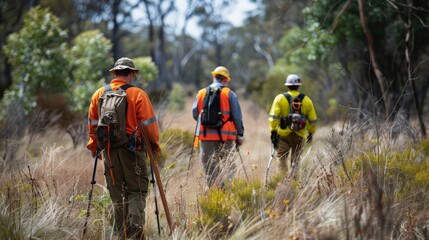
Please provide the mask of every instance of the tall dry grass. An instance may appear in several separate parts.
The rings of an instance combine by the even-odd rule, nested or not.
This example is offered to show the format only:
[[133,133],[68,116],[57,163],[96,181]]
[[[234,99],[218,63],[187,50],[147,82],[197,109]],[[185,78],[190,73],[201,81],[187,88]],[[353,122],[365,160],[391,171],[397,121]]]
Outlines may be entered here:
[[[253,109],[250,115],[245,113],[246,141],[240,150],[242,162],[235,151],[231,153],[231,161],[235,161],[236,171],[233,180],[223,189],[206,189],[203,169],[197,151],[190,158],[193,124],[185,115],[176,114],[174,124],[165,116],[168,128],[163,130],[161,144],[164,150],[161,174],[175,230],[170,234],[158,192],[158,207],[160,211],[161,236],[158,237],[153,190],[147,198],[145,235],[151,239],[429,239],[429,178],[425,178],[424,172],[429,169],[429,141],[420,141],[412,126],[402,131],[396,129],[401,123],[375,123],[371,119],[358,124],[347,118],[342,122],[333,125],[320,127],[312,144],[306,146],[294,175],[280,173],[275,158],[269,172],[267,189],[263,188],[267,164],[270,156],[269,132],[265,113],[252,107],[250,103],[243,103],[243,109]],[[0,239],[81,239],[91,180],[93,161],[83,144],[74,147],[72,138],[64,131],[57,129],[37,133],[25,134],[18,138],[1,140],[15,143],[13,148],[16,164],[11,168],[4,156],[8,149],[2,149],[0,209]],[[89,239],[117,239],[112,230],[113,223],[111,206],[103,175],[104,169],[102,164],[98,164],[88,231]],[[224,166],[222,174],[229,174],[230,167]],[[247,181],[243,169],[247,171],[251,181]],[[190,170],[187,174],[190,159]]]

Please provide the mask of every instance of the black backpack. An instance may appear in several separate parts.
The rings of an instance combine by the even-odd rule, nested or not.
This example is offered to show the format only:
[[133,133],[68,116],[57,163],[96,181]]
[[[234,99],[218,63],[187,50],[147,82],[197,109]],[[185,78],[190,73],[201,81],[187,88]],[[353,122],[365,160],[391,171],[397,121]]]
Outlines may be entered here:
[[302,100],[304,99],[305,95],[306,94],[300,93],[296,98],[292,98],[290,94],[286,93],[282,94],[285,96],[289,103],[290,108],[290,112],[287,116],[280,119],[280,127],[285,130],[288,126],[292,131],[297,131],[302,129],[305,128],[306,122],[306,116],[302,114],[301,115]]
[[98,102],[98,110],[99,118],[98,125],[96,130],[97,136],[97,145],[99,149],[104,149],[110,146],[110,148],[123,146],[128,143],[128,138],[126,134],[126,123],[127,101],[126,89],[134,86],[126,84],[113,91],[109,84],[105,86],[105,91],[101,95]]
[[203,107],[201,113],[201,124],[204,128],[204,137],[206,134],[206,128],[214,128],[218,130],[219,136],[222,142],[220,130],[225,122],[222,121],[222,116],[220,98],[221,93],[223,86],[219,87],[212,87],[208,86],[206,89],[206,94],[203,101]]

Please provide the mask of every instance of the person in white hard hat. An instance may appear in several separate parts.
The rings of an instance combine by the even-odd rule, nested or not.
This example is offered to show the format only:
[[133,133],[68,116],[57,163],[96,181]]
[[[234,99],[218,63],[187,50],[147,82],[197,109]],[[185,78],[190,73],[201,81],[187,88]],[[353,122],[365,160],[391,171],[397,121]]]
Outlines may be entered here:
[[317,115],[311,98],[299,92],[298,89],[302,84],[301,78],[295,74],[291,74],[287,76],[284,85],[288,87],[288,91],[277,95],[274,100],[269,113],[269,119],[271,135],[271,141],[274,147],[277,151],[277,157],[279,161],[279,167],[281,171],[287,173],[288,169],[287,160],[291,152],[291,158],[290,165],[292,170],[294,165],[299,163],[299,159],[304,143],[304,139],[307,139],[306,143],[310,143],[316,130]]

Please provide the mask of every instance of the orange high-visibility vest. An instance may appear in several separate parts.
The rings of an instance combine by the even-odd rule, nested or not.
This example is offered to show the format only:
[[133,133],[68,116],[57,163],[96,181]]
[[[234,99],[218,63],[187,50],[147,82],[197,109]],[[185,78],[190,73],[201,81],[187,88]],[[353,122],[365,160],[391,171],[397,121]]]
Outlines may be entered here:
[[[220,106],[222,114],[221,118],[224,123],[220,130],[220,137],[218,129],[212,128],[208,128],[204,129],[204,126],[200,125],[199,139],[205,141],[203,140],[210,141],[219,141],[236,140],[237,134],[237,130],[231,118],[230,110],[229,97],[230,88],[224,86],[221,91],[220,98]],[[206,94],[206,87],[198,92],[198,109],[200,113],[203,107],[204,98]],[[222,137],[222,139],[219,138]]]

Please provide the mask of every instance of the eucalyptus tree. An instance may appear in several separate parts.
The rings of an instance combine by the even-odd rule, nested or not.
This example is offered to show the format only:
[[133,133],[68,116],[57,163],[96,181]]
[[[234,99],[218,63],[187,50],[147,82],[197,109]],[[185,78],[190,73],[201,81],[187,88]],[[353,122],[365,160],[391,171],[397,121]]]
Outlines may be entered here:
[[173,79],[178,79],[183,82],[190,83],[190,79],[198,79],[200,75],[196,75],[197,71],[193,69],[191,64],[193,56],[201,50],[201,46],[191,35],[187,33],[190,20],[196,16],[198,12],[202,7],[204,2],[199,0],[187,0],[185,10],[183,17],[183,24],[180,30],[180,34],[174,42],[173,44],[174,48],[173,56],[174,60],[172,74],[173,72]]
[[203,31],[201,38],[203,42],[204,49],[209,57],[215,64],[211,66],[218,65],[225,65],[225,60],[224,58],[226,53],[223,52],[223,45],[227,37],[228,39],[228,31],[233,27],[225,18],[225,13],[228,7],[230,7],[231,1],[224,0],[216,1],[210,1],[204,0],[201,5],[197,12],[199,26],[202,27]]
[[89,20],[91,24],[99,28],[105,29],[112,43],[112,54],[114,59],[121,57],[121,40],[130,33],[130,31],[139,25],[133,19],[132,12],[137,9],[141,2],[141,0],[136,1],[124,0],[99,0],[95,1],[91,0],[72,0],[78,12],[81,19]]
[[172,85],[172,81],[170,75],[169,77],[168,70],[166,64],[167,59],[166,52],[166,44],[165,29],[166,27],[165,20],[168,15],[175,10],[175,0],[158,0],[156,1],[142,0],[143,4],[144,4],[146,16],[149,22],[149,36],[150,54],[152,58],[158,67],[159,73],[159,81],[155,83],[157,88],[164,88],[171,89]]

